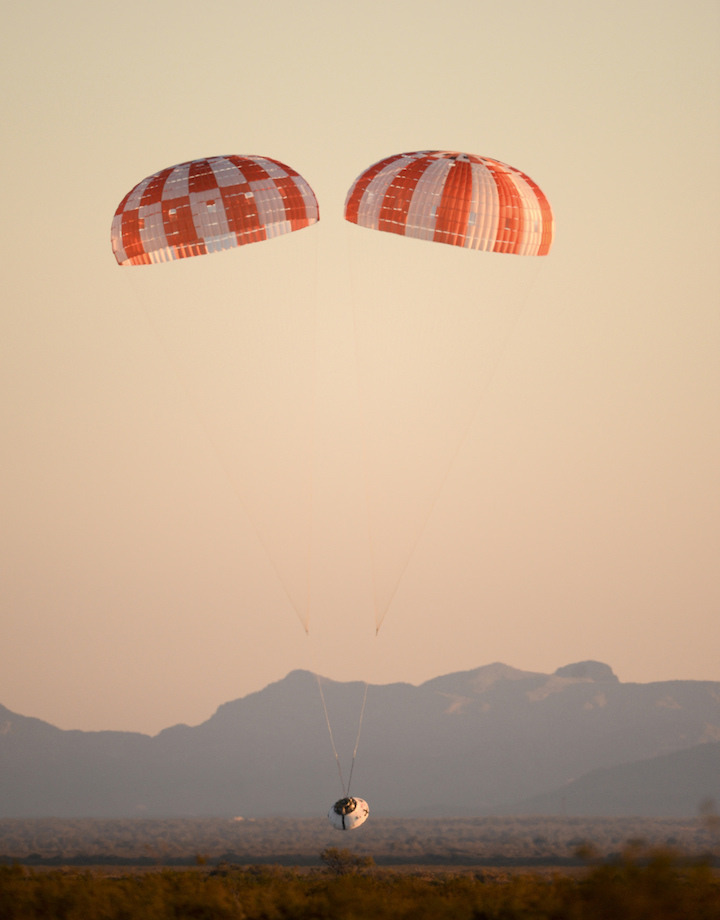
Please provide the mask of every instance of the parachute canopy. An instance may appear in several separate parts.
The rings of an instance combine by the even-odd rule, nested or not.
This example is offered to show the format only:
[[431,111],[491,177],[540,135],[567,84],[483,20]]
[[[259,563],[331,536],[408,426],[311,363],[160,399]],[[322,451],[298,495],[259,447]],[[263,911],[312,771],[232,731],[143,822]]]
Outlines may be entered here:
[[115,212],[111,230],[112,249],[119,265],[136,265],[162,262],[230,249],[243,244],[260,241],[307,227],[319,220],[318,204],[314,193],[304,178],[291,168],[276,160],[265,157],[228,155],[190,161],[166,168],[142,180],[126,195]]
[[546,255],[549,251],[553,236],[553,216],[548,200],[534,181],[515,168],[490,158],[450,151],[419,151],[390,156],[374,164],[358,176],[348,192],[345,205],[345,219],[367,228],[478,250],[528,255]]

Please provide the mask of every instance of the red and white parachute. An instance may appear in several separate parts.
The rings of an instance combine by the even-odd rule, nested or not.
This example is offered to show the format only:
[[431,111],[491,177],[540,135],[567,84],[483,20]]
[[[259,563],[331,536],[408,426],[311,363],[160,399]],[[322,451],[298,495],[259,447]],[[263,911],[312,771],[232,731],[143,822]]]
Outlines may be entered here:
[[142,180],[125,197],[116,210],[111,229],[112,248],[119,265],[137,265],[168,261],[230,249],[248,243],[260,241],[306,227],[318,221],[319,215],[316,197],[306,180],[290,167],[269,157],[228,155],[193,160],[166,168]]
[[228,155],[195,159],[162,169],[143,179],[127,192],[113,215],[110,235],[113,253],[119,266],[150,265],[149,271],[122,273],[132,288],[132,301],[142,308],[181,382],[181,390],[207,434],[224,471],[306,632],[309,620],[310,539],[312,502],[314,321],[316,294],[314,254],[317,240],[303,238],[277,250],[272,244],[243,261],[193,258],[292,233],[319,221],[317,198],[307,181],[296,170],[268,156]]
[[345,205],[345,219],[364,227],[476,250],[527,255],[546,255],[549,251],[553,236],[553,215],[546,196],[533,180],[515,168],[490,158],[450,151],[420,151],[393,155],[377,162],[359,175],[349,190]]

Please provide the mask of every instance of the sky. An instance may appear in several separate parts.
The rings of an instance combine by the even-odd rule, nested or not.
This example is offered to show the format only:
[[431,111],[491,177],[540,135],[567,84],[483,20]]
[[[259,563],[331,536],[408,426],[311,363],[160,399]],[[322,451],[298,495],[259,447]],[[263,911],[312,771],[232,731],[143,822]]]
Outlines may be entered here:
[[[415,0],[249,4],[227,0],[129,0],[121,6],[70,1],[8,5],[2,35],[3,191],[0,426],[0,704],[66,729],[156,731],[177,723],[199,724],[222,705],[305,667],[336,681],[412,682],[496,662],[547,673],[576,660],[604,660],[623,681],[720,680],[720,361],[720,8],[714,0],[610,0],[601,4]],[[298,169],[318,195],[321,219],[315,227],[235,251],[161,266],[119,268],[110,249],[110,223],[119,201],[142,177],[187,159],[228,153],[268,155]],[[345,193],[359,172],[388,154],[442,148],[495,157],[528,173],[548,195],[556,218],[556,241],[546,259],[494,256],[364,230],[342,220]]]

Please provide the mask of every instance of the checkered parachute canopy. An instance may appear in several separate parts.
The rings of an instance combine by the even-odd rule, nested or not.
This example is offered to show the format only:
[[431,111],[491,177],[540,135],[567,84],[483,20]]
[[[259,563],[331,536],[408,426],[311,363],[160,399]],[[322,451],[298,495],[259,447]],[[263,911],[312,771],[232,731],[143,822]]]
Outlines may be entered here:
[[546,196],[532,179],[513,167],[490,158],[449,151],[419,151],[390,156],[372,165],[358,176],[348,192],[345,205],[345,219],[367,228],[478,250],[526,255],[546,255],[552,243],[554,225],[552,211]]
[[113,218],[111,232],[112,249],[119,265],[149,264],[211,253],[270,238],[304,228],[319,220],[318,204],[314,192],[304,178],[287,165],[268,157],[227,155],[189,161],[162,170],[144,179],[130,190],[118,207]]

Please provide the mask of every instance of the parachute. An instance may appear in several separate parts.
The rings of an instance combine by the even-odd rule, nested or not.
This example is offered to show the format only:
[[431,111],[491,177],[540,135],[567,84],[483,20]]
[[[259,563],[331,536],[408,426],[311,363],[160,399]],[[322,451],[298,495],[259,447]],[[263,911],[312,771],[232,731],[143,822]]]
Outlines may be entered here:
[[[387,241],[364,235],[368,262],[347,289],[353,307],[363,455],[376,634],[383,622],[449,472],[478,411],[479,403],[518,315],[510,289],[523,271],[518,261],[489,258],[483,272],[471,258],[462,269],[447,263],[458,255],[439,246],[422,261],[412,250],[389,261],[379,250]],[[314,372],[314,298],[298,280],[313,269],[309,259],[278,273],[273,253],[260,250],[256,266],[247,265],[246,289],[254,292],[245,310],[225,309],[219,303],[199,314],[186,291],[223,265],[201,261],[178,268],[126,275],[147,293],[154,290],[149,317],[180,356],[172,362],[195,382],[188,386],[223,464],[237,485],[238,495],[305,631],[309,632],[313,554]],[[231,155],[194,160],[163,169],[138,183],[122,200],[112,220],[111,239],[115,259],[120,266],[167,262],[226,250],[306,228],[320,219],[316,196],[301,174],[269,157]],[[490,253],[545,256],[552,246],[554,222],[549,202],[535,182],[519,170],[490,158],[449,151],[421,151],[390,156],[364,170],[347,191],[344,219],[363,227]],[[350,795],[350,780],[345,784],[319,677],[318,685],[344,794],[327,815],[335,828],[352,830],[368,819],[368,802]],[[241,297],[233,275],[217,287],[235,298]],[[365,709],[366,683],[352,762],[354,766]],[[484,310],[466,310],[471,299],[483,304]]]
[[110,236],[115,261],[122,266],[151,265],[147,271],[121,272],[129,301],[139,307],[177,379],[191,417],[199,424],[305,631],[308,627],[313,443],[314,319],[316,304],[315,238],[286,240],[284,246],[253,247],[243,261],[192,258],[294,233],[319,221],[317,198],[309,184],[294,168],[267,156],[226,155],[192,160],[162,169],[139,182],[124,196],[113,216]]
[[[344,213],[347,222],[382,233],[354,235],[351,247],[355,337],[362,420],[363,459],[376,625],[378,631],[398,590],[460,450],[483,407],[483,400],[544,260],[498,258],[498,254],[546,256],[553,242],[554,219],[548,199],[537,183],[520,170],[492,158],[448,150],[424,150],[387,156],[361,172],[347,191]],[[420,255],[412,246],[396,246],[390,257],[386,233],[446,244]],[[449,246],[484,252],[480,259],[461,259]]]
[[523,255],[545,255],[550,251],[553,235],[553,216],[547,198],[532,179],[513,167],[490,158],[450,151],[420,151],[390,156],[372,165],[358,176],[348,192],[345,205],[345,219],[367,228],[476,250]]
[[130,190],[116,210],[111,227],[112,248],[119,265],[141,265],[207,254],[270,238],[309,226],[319,220],[317,200],[309,184],[294,170],[279,161],[265,157],[228,155],[194,160],[166,168],[144,179]]

